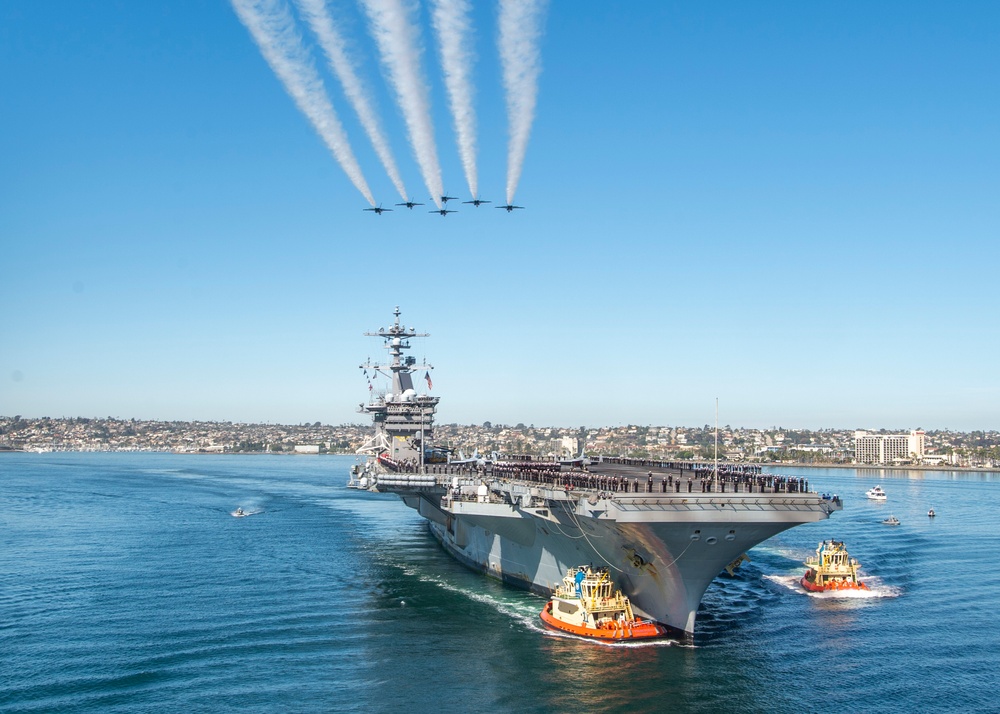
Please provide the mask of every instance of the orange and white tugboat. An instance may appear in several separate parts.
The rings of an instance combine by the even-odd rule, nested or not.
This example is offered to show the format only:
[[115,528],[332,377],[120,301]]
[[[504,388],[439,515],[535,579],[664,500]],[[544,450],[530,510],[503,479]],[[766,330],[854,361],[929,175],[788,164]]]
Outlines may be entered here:
[[814,592],[853,590],[868,590],[867,586],[859,580],[857,573],[859,564],[856,558],[850,558],[843,542],[830,540],[819,543],[815,556],[807,559],[805,563],[809,568],[801,580],[802,587]]
[[652,621],[637,618],[633,613],[629,599],[613,586],[607,568],[592,568],[588,565],[570,569],[539,616],[550,627],[580,636],[608,640],[628,640],[661,637],[667,634],[666,628]]

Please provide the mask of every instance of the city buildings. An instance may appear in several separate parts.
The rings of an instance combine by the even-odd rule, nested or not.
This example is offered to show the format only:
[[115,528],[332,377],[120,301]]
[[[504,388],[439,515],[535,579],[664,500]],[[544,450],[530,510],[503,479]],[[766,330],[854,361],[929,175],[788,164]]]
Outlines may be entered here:
[[[371,424],[328,425],[315,422],[294,425],[203,421],[167,422],[106,417],[30,418],[0,416],[0,450],[49,451],[164,451],[178,453],[228,453],[353,454],[371,432]],[[836,429],[750,428],[719,426],[718,455],[724,461],[813,464],[934,465],[991,468],[1000,465],[1000,431],[982,431],[919,430],[909,431]],[[598,427],[562,427],[484,423],[480,425],[437,423],[435,431],[437,445],[467,454],[524,454],[539,458],[563,458],[579,454],[582,448],[588,456],[605,455],[673,461],[713,461],[715,457],[715,427],[625,425]]]
[[856,430],[854,436],[854,460],[858,463],[869,464],[922,463],[924,458],[925,432],[921,430],[914,430],[906,434],[871,433],[864,430]]

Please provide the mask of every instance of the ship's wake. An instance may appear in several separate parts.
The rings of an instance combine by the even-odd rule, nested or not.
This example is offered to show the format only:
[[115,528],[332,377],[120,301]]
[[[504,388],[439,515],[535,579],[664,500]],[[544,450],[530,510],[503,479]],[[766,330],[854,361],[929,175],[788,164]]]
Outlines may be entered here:
[[901,588],[884,584],[880,578],[872,576],[863,578],[863,582],[868,586],[868,590],[842,590],[818,592],[807,591],[800,585],[801,575],[763,575],[765,579],[791,591],[795,593],[819,599],[828,600],[870,599],[899,597],[902,593]]
[[529,629],[544,632],[548,631],[537,621],[540,608],[535,609],[536,603],[542,603],[541,598],[526,594],[524,602],[516,603],[508,602],[487,593],[475,591],[455,585],[441,578],[409,571],[407,575],[416,575],[420,581],[432,584],[440,588],[467,598],[490,607],[499,613],[519,623]]
[[[654,647],[673,646],[680,643],[669,639],[661,639],[638,641],[618,641],[600,640],[582,637],[548,628],[541,623],[539,615],[545,599],[526,593],[523,601],[516,603],[509,602],[487,593],[476,591],[461,587],[440,578],[422,574],[417,576],[422,582],[429,583],[448,591],[468,598],[491,608],[514,621],[524,628],[547,636],[582,641],[608,647]],[[407,574],[418,575],[413,572]]]
[[542,633],[548,636],[584,642],[595,645],[612,648],[639,648],[658,647],[687,646],[675,640],[664,638],[660,639],[638,640],[627,641],[625,640],[606,640],[579,636],[568,633],[542,628]]
[[489,594],[461,587],[440,578],[426,575],[418,575],[420,580],[487,606],[514,621],[526,629],[550,637],[559,637],[570,640],[578,640],[606,647],[667,647],[680,644],[674,640],[664,639],[625,642],[620,641],[592,639],[550,629],[542,624],[539,615],[545,600],[537,596],[526,594],[522,602],[512,603]]

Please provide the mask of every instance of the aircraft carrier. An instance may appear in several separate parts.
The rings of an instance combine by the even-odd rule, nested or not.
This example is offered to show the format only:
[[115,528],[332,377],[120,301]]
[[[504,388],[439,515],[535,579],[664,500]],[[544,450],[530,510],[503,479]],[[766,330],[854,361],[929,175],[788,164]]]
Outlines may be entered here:
[[448,452],[433,444],[434,417],[439,399],[416,390],[413,375],[423,372],[429,390],[431,365],[404,354],[413,338],[430,336],[401,324],[398,306],[392,326],[364,334],[383,340],[389,359],[385,364],[368,361],[360,367],[370,379],[382,374],[392,385],[377,391],[369,380],[369,401],[359,405],[359,412],[370,415],[375,429],[358,453],[366,456],[348,485],[375,491],[395,493],[428,520],[431,532],[451,555],[467,566],[517,586],[548,595],[563,578],[568,568],[585,564],[607,566],[617,586],[629,597],[636,611],[682,634],[692,635],[700,599],[713,579],[758,543],[793,526],[825,519],[843,506],[838,498],[811,493],[805,480],[761,473],[758,467],[655,462],[620,458],[575,458],[547,461],[518,457],[448,461]]

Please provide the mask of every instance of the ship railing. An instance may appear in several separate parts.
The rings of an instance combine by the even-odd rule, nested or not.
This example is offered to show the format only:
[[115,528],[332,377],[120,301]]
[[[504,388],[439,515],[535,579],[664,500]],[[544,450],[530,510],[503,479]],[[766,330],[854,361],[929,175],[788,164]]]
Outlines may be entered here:
[[608,483],[600,478],[588,479],[577,474],[574,480],[563,478],[558,479],[530,478],[502,475],[500,482],[507,484],[522,484],[555,492],[570,494],[576,493],[594,494],[602,498],[634,499],[639,497],[676,498],[695,498],[756,495],[767,496],[788,495],[817,497],[833,504],[833,511],[842,507],[842,501],[838,495],[822,494],[805,490],[739,484],[727,489],[712,488],[707,484],[703,486],[693,482],[689,491],[685,481],[684,488],[647,488],[647,484],[633,485],[629,483],[627,488]]
[[687,497],[683,498],[673,497],[614,499],[615,508],[622,512],[657,511],[667,510],[688,512],[695,511],[717,511],[725,508],[751,512],[755,511],[794,510],[808,509],[813,510],[817,504],[815,500],[807,497],[814,494],[795,494],[794,496],[782,495],[772,495],[768,497],[738,498],[702,497]]
[[[560,488],[584,489],[594,491],[612,491],[618,493],[723,493],[810,493],[807,478],[754,473],[721,473],[717,475],[705,471],[693,473],[658,473],[654,476],[650,470],[647,475],[613,474],[584,471],[561,471],[557,468],[539,468],[545,464],[519,464],[514,466],[488,467],[485,471],[487,476],[510,481],[520,481]],[[826,494],[827,498],[836,500],[838,496]]]
[[434,464],[424,464],[424,471],[427,473],[442,476],[463,476],[470,477],[474,476],[483,477],[486,471],[473,464],[450,464],[446,463]]

